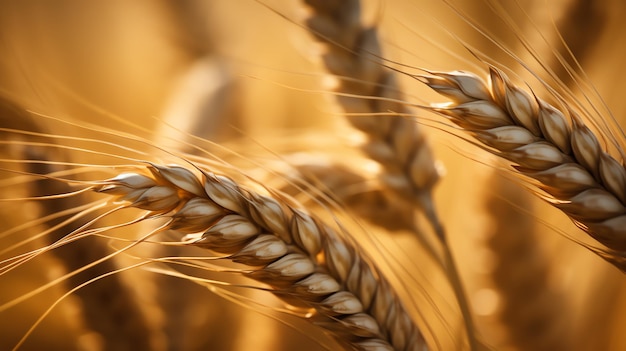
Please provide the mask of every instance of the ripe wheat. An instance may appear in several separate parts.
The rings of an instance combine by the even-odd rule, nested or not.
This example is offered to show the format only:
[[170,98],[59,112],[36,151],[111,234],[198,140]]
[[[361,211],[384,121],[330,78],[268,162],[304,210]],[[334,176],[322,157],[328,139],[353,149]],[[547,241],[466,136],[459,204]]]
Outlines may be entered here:
[[[381,174],[383,184],[395,193],[395,196],[417,206],[425,212],[438,234],[443,235],[431,197],[432,189],[439,178],[439,172],[424,133],[412,120],[402,116],[411,114],[406,106],[398,102],[402,100],[402,95],[396,80],[395,73],[380,64],[382,53],[376,27],[365,27],[361,20],[360,0],[334,1],[306,0],[312,14],[305,22],[317,39],[327,44],[327,51],[323,56],[323,62],[330,73],[338,76],[337,99],[351,125],[366,134],[368,141],[361,147],[367,155],[381,164],[384,170]],[[386,116],[378,114],[386,112],[393,112]]]
[[[378,28],[363,24],[360,0],[305,0],[309,13],[304,26],[326,49],[323,59],[326,70],[338,79],[338,87],[332,92],[345,112],[346,119],[368,138],[363,148],[365,155],[381,163],[380,179],[371,183],[371,176],[334,163],[322,167],[302,156],[296,165],[271,144],[266,147],[293,167],[282,173],[263,158],[243,152],[246,166],[228,164],[232,160],[227,157],[222,168],[212,168],[212,162],[223,156],[213,149],[233,146],[238,152],[250,146],[249,140],[225,140],[225,144],[215,145],[191,136],[194,130],[174,130],[176,138],[173,150],[159,139],[164,131],[145,126],[141,121],[122,125],[131,126],[128,131],[118,124],[122,119],[105,119],[79,132],[65,130],[62,116],[49,121],[59,124],[56,132],[70,136],[57,144],[47,137],[43,144],[44,154],[33,154],[33,147],[20,131],[38,130],[30,125],[19,125],[28,119],[8,122],[0,118],[1,128],[19,141],[3,142],[11,152],[27,150],[0,161],[3,169],[15,164],[32,177],[22,182],[16,177],[3,183],[3,204],[30,200],[41,210],[41,218],[26,223],[13,224],[14,210],[9,205],[3,213],[9,226],[0,230],[0,242],[5,245],[6,233],[19,233],[6,241],[17,240],[19,245],[29,242],[40,247],[0,260],[0,284],[20,284],[25,276],[39,284],[30,291],[56,283],[89,302],[80,307],[83,317],[92,317],[86,325],[106,341],[103,348],[149,348],[148,341],[158,320],[152,315],[146,318],[133,311],[156,301],[133,299],[121,278],[134,278],[145,272],[135,269],[117,275],[117,264],[126,260],[126,251],[118,248],[119,242],[136,244],[140,263],[153,272],[177,275],[200,283],[204,274],[211,277],[213,284],[245,292],[232,296],[217,293],[256,312],[265,302],[246,294],[271,292],[290,307],[286,312],[312,322],[311,330],[321,326],[342,348],[360,350],[468,349],[460,340],[474,339],[473,327],[466,328],[469,336],[459,330],[462,322],[471,321],[471,313],[460,317],[452,293],[445,291],[456,277],[405,247],[383,247],[377,257],[356,242],[363,238],[339,225],[325,225],[319,218],[328,213],[331,217],[350,213],[365,217],[365,233],[372,229],[370,239],[403,230],[420,231],[415,224],[415,207],[425,211],[440,235],[443,227],[458,223],[462,230],[450,233],[451,240],[460,239],[458,247],[465,249],[468,237],[478,236],[489,228],[473,226],[474,222],[443,206],[462,202],[465,194],[457,188],[445,201],[437,216],[430,195],[440,176],[426,138],[435,140],[430,129],[422,128],[421,117],[412,118],[413,112],[408,107],[413,97],[400,91],[399,73],[420,61],[410,61],[422,54],[398,59],[397,64],[381,48]],[[517,164],[514,171],[530,177],[544,193],[544,198],[568,214],[581,227],[611,251],[597,251],[621,269],[626,270],[623,257],[626,250],[626,173],[621,160],[609,154],[576,114],[566,108],[559,110],[512,84],[499,70],[491,69],[491,86],[470,74],[433,72],[422,79],[435,90],[453,99],[447,106],[438,106],[430,109],[450,119],[485,144],[485,148]],[[576,343],[583,338],[591,343],[616,331],[621,334],[619,311],[611,324],[609,311],[618,310],[619,279],[606,280],[598,269],[575,271],[578,286],[569,281],[567,298],[550,295],[551,284],[564,288],[547,273],[565,256],[560,251],[534,261],[537,264],[529,269],[526,264],[538,255],[532,243],[540,245],[549,238],[522,237],[532,230],[521,224],[514,229],[522,231],[519,238],[499,226],[490,249],[497,250],[502,263],[487,278],[498,282],[500,293],[507,299],[498,312],[506,320],[496,325],[509,329],[514,348],[586,349]],[[243,334],[277,333],[259,326],[240,323],[232,330],[220,318],[224,310],[234,319],[242,318],[226,304],[218,310],[209,299],[203,300],[207,291],[189,283],[193,295],[169,281],[157,287],[166,298],[158,301],[171,327],[164,333],[168,339],[153,348],[156,351],[168,348],[199,349],[196,343],[176,343],[175,338],[189,339],[197,330],[208,330],[204,338],[211,349],[239,349],[234,343],[220,343],[219,338],[234,340]],[[307,210],[262,181],[259,192],[246,187],[239,177],[262,173],[287,186],[279,189],[292,195],[331,205],[315,213],[321,207],[304,205]],[[48,277],[36,282],[27,266],[36,266],[36,271],[49,271],[42,268],[46,254],[71,261],[66,264],[71,272],[62,281]],[[65,185],[86,184],[99,192],[97,202],[72,197],[78,204],[50,200],[45,195],[54,194],[69,195],[75,190]],[[216,105],[217,95],[203,96],[212,101],[205,108],[221,115],[219,121],[195,121],[189,125],[214,126],[221,133],[233,120],[229,114],[237,113]],[[231,89],[227,94],[255,112],[253,117],[263,125],[274,114],[265,105],[250,103],[245,94]],[[495,204],[484,212],[465,206],[462,211],[468,217],[490,216],[489,221],[513,225]],[[6,321],[18,315],[22,310],[7,310],[22,299],[11,294],[2,295],[0,313]],[[415,44],[412,40],[423,34],[429,36],[426,22],[413,37],[398,37],[398,45],[416,52],[432,49]],[[34,342],[23,349],[46,347],[48,339],[59,339],[49,325],[40,335],[24,335]],[[602,286],[607,295],[593,295],[589,300],[576,295],[593,275],[593,285]],[[132,207],[148,211],[120,226],[124,233],[109,231],[107,220],[124,222],[128,212],[137,213]],[[615,326],[602,331],[557,322],[575,315],[590,325]],[[105,210],[116,209],[90,224],[93,226],[74,231],[90,218],[90,210],[102,205]],[[110,168],[131,162],[137,168],[106,181],[93,181],[110,177]],[[67,227],[52,230],[54,235],[35,241],[56,227],[55,215],[72,214]],[[68,143],[68,151],[78,158],[66,159],[52,152],[57,146]],[[65,298],[49,302],[43,298],[23,304],[40,316],[36,303],[43,302],[44,308]],[[74,280],[74,272],[99,261],[89,275]],[[169,156],[189,162],[190,167],[161,166],[171,159]],[[285,305],[269,307],[271,315],[288,325],[290,316],[274,313]],[[7,335],[23,335],[23,326],[3,325]],[[111,155],[112,162],[90,159],[91,151]],[[95,169],[98,176],[81,174],[81,162],[93,163],[85,168]],[[218,315],[214,320],[197,323],[196,317],[204,313]],[[310,109],[297,105],[298,121],[303,122]],[[62,177],[53,166],[66,164],[72,168]],[[446,16],[440,18],[446,30],[457,31]],[[496,1],[469,2],[472,7],[486,4],[500,8]],[[280,48],[263,41],[263,52],[271,52]],[[452,177],[467,171],[451,163]],[[74,149],[72,137],[84,138],[87,142]],[[12,188],[24,188],[33,193],[13,195]],[[461,261],[464,265],[477,255],[468,245],[466,252],[473,258]],[[293,149],[318,148],[318,145],[293,145]],[[167,263],[168,270],[152,269],[154,264]],[[148,275],[151,283],[170,277]],[[199,269],[198,276],[186,275],[186,269]],[[244,134],[256,138],[253,129],[242,128]],[[431,303],[422,315],[421,299]],[[532,328],[548,324],[543,335]],[[63,328],[59,318],[43,315]],[[456,11],[454,0],[441,2]],[[101,297],[109,298],[115,308],[109,308]],[[19,77],[36,83],[42,77]],[[136,95],[131,87],[124,86],[125,94]],[[185,129],[162,124],[163,130]],[[24,226],[32,226],[32,232],[16,230]],[[529,297],[549,296],[537,301],[527,301]],[[253,65],[265,65],[258,55]],[[248,170],[248,162],[263,169]],[[385,278],[389,263],[394,274]],[[318,340],[314,349],[328,347]],[[468,274],[464,278],[471,283],[477,279]],[[240,71],[227,79],[239,80]],[[54,206],[75,207],[72,212]],[[0,345],[10,345],[13,341],[0,340]],[[361,163],[363,160],[350,158],[349,163]],[[121,202],[104,206],[104,200]],[[152,232],[154,223],[165,224]],[[83,283],[93,278],[93,283],[83,288]],[[191,149],[196,155],[178,153]],[[274,337],[282,341],[288,337],[282,334]],[[441,241],[446,251],[451,242]],[[68,331],[65,342],[75,336]],[[395,72],[384,66],[401,67]],[[145,101],[134,98],[133,106]],[[299,79],[307,74],[291,73]],[[133,281],[141,289],[151,288]],[[108,165],[107,174],[103,176],[101,170]],[[164,240],[174,233],[176,240]],[[540,222],[542,214],[532,213]],[[472,28],[481,34],[481,25]],[[524,29],[516,29],[515,34],[523,34]],[[254,8],[253,17],[262,15]],[[370,222],[381,228],[366,227]],[[533,212],[521,202],[518,206]],[[116,54],[125,50],[106,50]],[[198,303],[207,308],[199,312]],[[335,153],[329,146],[323,151]],[[213,174],[207,168],[227,176]],[[465,17],[468,25],[474,18]]]
[[[307,0],[312,15],[305,22],[317,39],[327,43],[327,51],[322,57],[328,71],[339,76],[338,100],[351,124],[365,134],[369,140],[361,147],[367,155],[381,164],[383,169],[380,176],[382,183],[394,193],[395,197],[404,201],[395,206],[399,214],[407,204],[422,210],[431,223],[443,247],[443,262],[461,308],[471,350],[477,349],[473,319],[444,229],[438,218],[432,198],[432,190],[439,177],[439,171],[425,136],[418,124],[406,117],[411,111],[401,102],[403,97],[396,79],[395,72],[381,64],[382,53],[376,27],[365,27],[361,21],[360,0],[340,1]],[[418,236],[425,247],[430,247],[430,243],[421,230],[413,226],[413,232]],[[432,255],[436,256],[436,249],[428,248]],[[389,115],[380,115],[381,112],[393,112]]]
[[[76,295],[80,300],[84,322],[93,331],[98,333],[99,344],[108,349],[122,350],[151,349],[155,346],[154,327],[148,320],[133,291],[120,276],[116,275],[88,287],[77,291]],[[37,135],[44,133],[28,113],[20,107],[0,97],[0,119],[2,123],[0,134],[6,142],[25,142],[15,159],[50,161],[28,163],[24,164],[24,171],[34,174],[51,174],[63,170],[63,166],[54,164],[65,159],[63,152],[54,152],[45,147],[50,141]],[[63,240],[72,229],[84,225],[85,221],[69,214],[63,215],[61,210],[77,208],[88,202],[85,197],[74,196],[49,199],[41,203],[41,218],[52,217],[44,223],[50,233],[45,236],[47,245],[54,245]],[[77,241],[72,245],[61,246],[51,252],[62,264],[65,269],[71,272],[88,265],[106,255],[108,248],[105,241],[93,237]],[[71,193],[73,190],[68,184],[44,178],[31,181],[27,189],[31,196]],[[74,287],[118,268],[114,261],[106,261],[82,273],[70,276],[66,283],[68,287]],[[34,135],[15,133],[11,130],[30,132]]]
[[[430,76],[424,76],[425,81],[430,87],[453,100],[452,104],[432,109],[449,118],[487,146],[490,151],[515,163],[514,170],[539,182],[538,186],[549,195],[546,199],[569,216],[577,225],[602,244],[615,251],[615,256],[622,256],[626,246],[626,172],[622,164],[602,148],[595,135],[583,122],[580,116],[573,110],[567,111],[571,124],[564,113],[536,96],[532,96],[512,83],[501,70],[491,67],[489,86],[476,76],[467,72],[434,73]],[[621,269],[626,269],[618,261],[613,262]]]
[[170,217],[167,228],[188,235],[183,239],[185,243],[228,255],[228,260],[248,266],[244,275],[272,286],[272,292],[293,306],[315,309],[316,313],[308,318],[333,334],[342,345],[358,350],[423,350],[427,348],[424,338],[385,279],[356,246],[330,227],[321,223],[304,211],[280,201],[280,197],[272,198],[244,189],[228,178],[203,171],[201,180],[184,167],[149,166],[150,175],[127,173],[106,181],[95,190],[99,192],[114,195],[118,201],[128,202],[130,206],[150,211],[152,215]]

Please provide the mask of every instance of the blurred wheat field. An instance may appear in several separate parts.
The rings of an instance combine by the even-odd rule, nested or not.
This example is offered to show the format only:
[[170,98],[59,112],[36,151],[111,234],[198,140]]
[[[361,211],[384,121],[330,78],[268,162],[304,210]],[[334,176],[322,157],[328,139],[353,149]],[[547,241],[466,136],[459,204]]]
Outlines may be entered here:
[[[283,1],[128,1],[88,2],[69,0],[51,2],[31,0],[20,2],[2,1],[0,15],[0,85],[3,97],[29,109],[38,130],[54,135],[97,139],[146,152],[146,161],[181,163],[166,150],[207,156],[193,148],[194,144],[233,165],[223,172],[241,172],[271,187],[281,188],[327,221],[340,220],[398,286],[404,286],[403,297],[411,301],[434,301],[419,318],[421,324],[432,322],[433,336],[449,335],[440,348],[464,346],[455,343],[462,328],[453,292],[443,273],[424,257],[424,250],[410,234],[391,227],[401,219],[380,209],[370,210],[382,219],[374,225],[347,209],[329,210],[312,201],[314,195],[289,188],[289,177],[299,178],[294,166],[336,162],[351,166],[366,177],[372,165],[353,145],[359,135],[346,125],[319,57],[319,47],[302,24],[303,4]],[[435,189],[435,205],[448,234],[478,329],[483,341],[495,350],[625,350],[626,281],[621,272],[570,238],[593,244],[568,218],[536,196],[500,162],[441,125],[438,117],[417,111],[416,121],[422,125],[438,161],[447,169]],[[598,93],[582,103],[604,110],[603,102],[623,128],[626,123],[619,68],[626,57],[626,29],[622,22],[626,6],[617,0],[493,1],[392,0],[363,2],[364,21],[380,28],[385,62],[401,71],[415,72],[414,67],[446,71],[467,69],[486,77],[488,67],[471,55],[464,45],[515,73],[539,94],[545,91],[536,79],[563,79],[582,102],[581,81],[593,84]],[[89,328],[84,303],[103,303],[102,310],[121,304],[113,291],[99,300],[98,281],[61,301],[34,331],[19,350],[112,350],[135,349],[174,350],[311,350],[339,348],[333,340],[305,322],[274,311],[280,303],[258,291],[243,291],[236,304],[191,281],[162,275],[137,268],[118,274],[120,283],[138,303],[136,308],[148,321],[146,344],[132,343],[121,333],[119,341],[105,340]],[[0,309],[0,350],[11,350],[39,317],[66,292],[80,283],[63,282],[12,307]],[[115,166],[126,163],[107,154],[138,156],[110,145],[59,138],[55,142],[102,153],[50,147],[14,148],[2,144],[2,160],[15,160],[31,153],[61,162]],[[63,275],[68,269],[53,250],[14,270],[0,273],[0,305],[7,303]],[[1,202],[1,234],[69,205],[61,201],[46,208],[41,201]],[[399,76],[408,103],[423,104],[445,101],[409,76]],[[131,266],[137,257],[184,255],[172,249],[147,244],[116,258],[118,267]],[[36,181],[11,186],[15,173],[2,171],[2,199],[29,197]],[[553,49],[568,55],[560,35],[587,74],[583,79],[571,79],[553,54]],[[0,245],[7,249],[45,230],[45,223],[19,231],[19,236],[0,234]],[[0,260],[50,244],[51,238],[40,237],[19,248],[0,250]],[[2,128],[32,130],[29,121],[1,116]],[[116,240],[92,238],[110,252],[121,246]],[[118,236],[131,240],[150,230],[148,223],[139,233],[119,231]],[[2,169],[26,170],[25,165],[2,161]],[[526,63],[530,71],[504,53],[504,46]],[[114,168],[93,171],[105,178],[113,175]],[[488,38],[467,23],[471,21],[489,33]],[[420,217],[419,225],[429,232],[427,220]],[[374,236],[383,249],[370,246]],[[2,140],[12,140],[13,134],[2,133]],[[74,207],[96,201],[89,197]],[[355,206],[370,199],[357,197]],[[78,245],[68,245],[67,250],[80,250]]]

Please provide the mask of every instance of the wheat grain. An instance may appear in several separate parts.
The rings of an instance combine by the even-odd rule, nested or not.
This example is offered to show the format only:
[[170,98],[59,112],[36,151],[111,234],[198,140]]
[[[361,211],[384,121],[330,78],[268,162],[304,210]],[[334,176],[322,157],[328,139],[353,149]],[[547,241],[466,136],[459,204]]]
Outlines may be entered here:
[[96,191],[116,196],[117,200],[129,202],[129,206],[145,209],[156,215],[164,215],[170,218],[168,228],[186,234],[185,243],[228,255],[233,261],[248,266],[247,276],[271,286],[273,293],[295,306],[315,309],[316,313],[311,320],[329,330],[342,345],[359,350],[387,349],[406,350],[423,350],[427,348],[423,335],[408,315],[390,286],[375,267],[360,252],[356,246],[305,212],[283,203],[279,200],[244,189],[228,178],[203,171],[201,181],[190,171],[181,166],[149,166],[150,176],[137,173],[128,173],[104,182]]
[[[539,187],[548,194],[547,200],[568,215],[580,227],[595,239],[610,249],[617,251],[616,257],[626,249],[626,171],[621,163],[604,150],[591,130],[583,124],[581,117],[573,110],[564,113],[546,102],[529,94],[511,83],[504,73],[492,66],[489,86],[476,76],[465,72],[435,73],[424,77],[425,83],[435,90],[452,99],[452,103],[444,107],[434,107],[433,110],[449,118],[487,146],[490,151],[515,163],[514,170],[539,182]],[[618,262],[614,262],[621,269],[626,268]],[[566,115],[572,120],[570,127]]]

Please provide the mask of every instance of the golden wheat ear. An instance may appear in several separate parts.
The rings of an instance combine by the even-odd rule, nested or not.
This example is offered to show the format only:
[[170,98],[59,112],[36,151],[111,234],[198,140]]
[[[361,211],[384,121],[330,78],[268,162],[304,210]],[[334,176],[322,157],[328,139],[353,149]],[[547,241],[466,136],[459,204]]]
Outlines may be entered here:
[[613,252],[607,254],[609,260],[619,269],[626,272],[626,267],[622,261],[626,247],[626,171],[622,163],[603,148],[595,135],[584,123],[579,114],[572,109],[562,111],[513,84],[501,70],[491,67],[489,85],[475,75],[465,72],[435,73],[423,77],[425,83],[439,93],[450,98],[452,102],[444,106],[430,109],[445,116],[465,130],[486,146],[489,151],[514,163],[514,172],[536,180],[539,188],[547,194],[544,198],[565,213],[584,231]]
[[414,120],[405,116],[412,115],[407,106],[400,103],[403,98],[395,73],[380,63],[382,53],[376,28],[365,26],[361,19],[360,1],[322,1],[310,0],[305,2],[311,12],[305,23],[316,39],[326,44],[326,51],[322,58],[326,69],[338,78],[337,101],[347,115],[346,117],[353,127],[363,132],[367,139],[362,148],[365,154],[382,165],[381,181],[393,194],[396,198],[424,211],[436,231],[441,235],[443,230],[437,217],[431,197],[432,190],[440,176],[440,171],[437,167],[425,134]]
[[435,246],[423,229],[415,225],[409,228],[431,255],[437,258],[446,271],[447,277],[455,293],[465,326],[470,349],[475,350],[481,347],[473,321],[473,317],[449,242],[432,198],[432,192],[441,175],[441,169],[435,159],[425,133],[417,122],[408,104],[402,102],[404,97],[395,71],[385,65],[377,27],[365,25],[361,17],[361,2],[357,0],[349,1],[332,1],[306,0],[310,14],[306,21],[307,27],[317,40],[325,44],[325,50],[322,59],[327,70],[337,77],[338,83],[336,90],[338,103],[344,111],[350,124],[365,135],[366,141],[362,146],[364,154],[381,164],[380,181],[386,188],[396,211],[401,214],[408,208],[421,211],[430,222],[438,240]]
[[347,348],[358,350],[422,350],[427,348],[423,335],[386,279],[356,245],[302,209],[298,209],[276,197],[269,197],[239,186],[232,179],[205,171],[198,174],[179,166],[151,165],[146,173],[126,173],[104,182],[96,191],[116,197],[116,201],[148,211],[153,216],[169,218],[164,227],[185,235],[181,243],[209,250],[245,267],[241,272],[247,277],[266,284],[271,292],[296,308],[310,310],[306,315],[311,322],[325,329]]

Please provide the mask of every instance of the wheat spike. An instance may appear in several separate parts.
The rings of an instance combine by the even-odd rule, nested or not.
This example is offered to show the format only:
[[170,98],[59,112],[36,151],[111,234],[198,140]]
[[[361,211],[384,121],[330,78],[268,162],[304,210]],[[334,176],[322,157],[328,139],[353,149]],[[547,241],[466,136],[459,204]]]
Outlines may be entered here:
[[[101,282],[76,291],[76,295],[80,301],[82,317],[87,328],[98,335],[98,344],[107,349],[124,350],[149,349],[158,350],[158,326],[147,316],[145,308],[149,304],[139,304],[137,298],[129,285],[118,274]],[[108,250],[107,244],[99,238],[92,237],[76,241],[68,245],[64,245],[52,251],[67,271],[71,272],[81,268],[105,256]],[[67,159],[67,155],[50,148],[28,145],[19,149],[21,159],[38,161],[24,164],[24,170],[32,174],[39,175],[51,174],[63,168],[53,163]],[[15,127],[20,130],[36,133],[43,133],[40,127],[21,106],[0,98],[0,124],[5,128]],[[62,224],[72,216],[68,215],[46,221],[46,227],[52,231],[45,238],[49,245],[63,239],[68,233],[85,223],[81,220],[75,220],[70,224]],[[72,188],[67,184],[43,178],[32,181],[28,189],[34,197],[71,192]],[[47,199],[38,203],[40,210],[40,216],[52,215],[80,205],[83,197]],[[114,270],[118,268],[114,261],[105,261],[87,271],[69,277],[66,283],[68,287],[78,286],[93,278]],[[39,138],[33,135],[15,135],[2,131],[0,133],[5,140],[24,139],[30,142],[45,142],[45,138]]]
[[[435,212],[430,194],[440,175],[424,134],[414,120],[402,117],[410,113],[407,107],[391,100],[401,101],[402,97],[395,74],[380,63],[382,55],[376,27],[365,27],[361,20],[360,0],[340,1],[306,0],[306,3],[312,11],[306,23],[317,39],[327,44],[327,51],[323,56],[324,63],[329,72],[340,77],[340,81],[336,91],[343,94],[337,97],[339,103],[346,113],[359,115],[347,115],[348,121],[356,128],[364,133],[369,140],[361,147],[367,155],[381,164],[384,170],[381,176],[383,184],[394,192],[396,196],[418,206],[425,212],[437,232],[443,235],[441,226]],[[390,112],[388,116],[371,115],[384,112]],[[379,97],[382,99],[367,99],[362,97]]]
[[[582,121],[581,117],[573,110],[563,112],[537,97],[529,94],[512,83],[502,71],[492,67],[490,71],[490,85],[485,84],[479,77],[467,72],[434,73],[423,77],[426,84],[454,101],[445,107],[434,107],[433,110],[447,117],[487,146],[490,151],[515,163],[514,170],[537,181],[540,188],[548,194],[547,200],[568,215],[575,223],[592,237],[610,249],[617,251],[617,256],[626,249],[626,173],[622,163],[603,150],[595,135]],[[624,265],[616,263],[622,271]]]
[[[357,155],[350,155],[352,161],[348,164],[331,155],[321,155],[314,153],[298,153],[285,156],[286,161],[270,166],[273,172],[278,172],[280,176],[264,174],[262,180],[263,184],[271,184],[270,187],[292,196],[296,196],[302,193],[303,188],[314,195],[314,201],[332,204],[336,203],[346,208],[349,212],[370,223],[390,231],[397,231],[412,227],[414,223],[414,212],[411,207],[397,207],[386,194],[386,190],[378,180],[375,173],[362,165],[370,163],[365,157]],[[306,198],[299,201],[308,206]]]
[[571,315],[572,305],[569,297],[560,289],[555,288],[551,282],[551,273],[550,259],[542,249],[539,232],[536,223],[526,215],[520,213],[518,208],[531,209],[530,194],[508,182],[505,182],[500,174],[494,173],[491,178],[491,187],[496,195],[486,199],[486,208],[490,215],[494,226],[488,235],[486,243],[496,261],[489,275],[500,298],[500,308],[495,313],[506,331],[507,343],[519,350],[572,350],[571,339],[562,337],[571,328]]
[[[318,40],[328,44],[328,49],[322,60],[329,72],[341,77],[337,92],[342,93],[337,97],[351,124],[365,134],[369,140],[361,147],[368,156],[382,165],[381,181],[393,194],[396,199],[405,200],[396,205],[399,209],[411,205],[422,210],[430,222],[443,248],[443,262],[459,303],[467,332],[470,348],[474,350],[478,348],[470,309],[467,303],[462,283],[442,225],[439,221],[432,199],[432,190],[440,175],[425,136],[414,119],[405,118],[412,113],[406,106],[398,102],[403,100],[394,72],[381,64],[382,53],[376,27],[366,27],[361,21],[361,4],[359,0],[339,1],[306,0],[306,4],[311,8],[311,15],[305,23]],[[422,231],[413,227],[413,231],[428,250],[437,255]],[[385,116],[377,115],[383,112],[392,112]],[[376,97],[371,99],[363,97]]]
[[[81,311],[88,327],[99,335],[105,349],[125,350],[150,349],[159,350],[158,318],[154,318],[153,311],[146,311],[146,307],[155,308],[145,301],[138,303],[138,298],[129,285],[121,276],[115,275],[109,279],[105,279],[99,284],[93,284],[77,291],[76,295],[81,301]],[[100,238],[93,237],[77,241],[69,245],[64,245],[52,251],[62,262],[66,269],[70,272],[77,270],[105,256],[108,251],[108,244]],[[101,263],[86,272],[68,278],[67,283],[69,287],[79,286],[89,280],[105,274],[118,268],[115,261],[110,260]],[[46,200],[42,206],[45,214],[53,214],[77,205],[76,201],[81,198],[62,199]],[[61,183],[42,179],[35,182],[33,188],[38,189],[38,195],[49,193],[52,194],[68,192],[68,187]],[[50,244],[61,239],[75,227],[62,226],[52,232],[48,239]],[[47,165],[38,165],[35,174],[47,174],[52,172]],[[70,216],[47,222],[48,226],[53,227]],[[76,221],[71,225],[79,227],[82,223]]]
[[[404,199],[395,206],[402,208],[408,205],[422,210],[430,222],[443,248],[442,262],[453,288],[462,312],[470,348],[474,350],[478,349],[471,311],[466,300],[464,289],[442,225],[439,221],[432,199],[432,190],[440,175],[425,136],[414,119],[404,117],[412,114],[406,106],[398,102],[403,100],[394,72],[381,64],[382,53],[376,27],[365,27],[361,21],[360,0],[336,1],[306,0],[312,12],[306,23],[318,40],[328,44],[327,52],[322,59],[329,72],[341,77],[337,92],[342,93],[337,97],[351,124],[365,134],[369,140],[361,147],[368,156],[382,165],[381,183],[393,193],[395,199]],[[414,227],[413,231],[422,243],[433,255],[437,255],[422,231]],[[382,117],[381,112],[392,112]]]
[[249,266],[246,275],[270,286],[275,294],[294,306],[316,309],[311,320],[331,332],[341,344],[356,350],[426,350],[427,346],[422,334],[406,312],[402,304],[389,284],[356,246],[307,213],[278,200],[240,187],[230,178],[203,171],[201,179],[188,170],[178,166],[153,166],[149,167],[150,175],[127,173],[104,182],[96,191],[116,196],[117,200],[129,202],[130,206],[150,211],[155,215],[162,215],[170,217],[168,228],[186,234],[185,243],[228,255],[235,262]]

